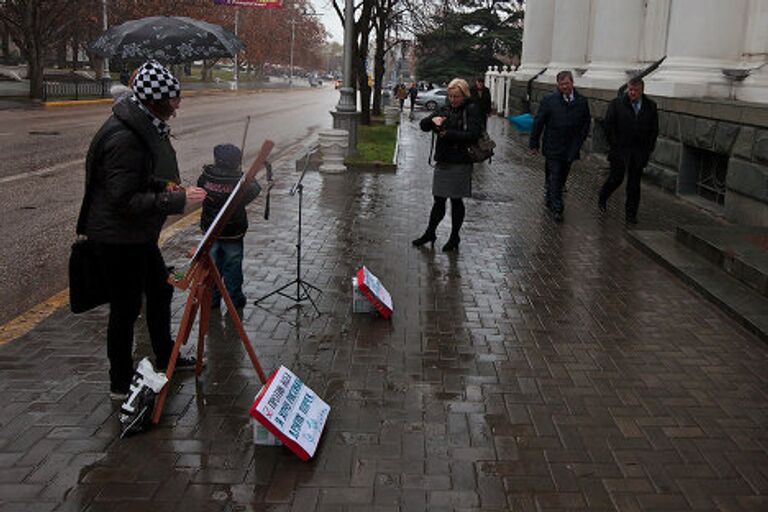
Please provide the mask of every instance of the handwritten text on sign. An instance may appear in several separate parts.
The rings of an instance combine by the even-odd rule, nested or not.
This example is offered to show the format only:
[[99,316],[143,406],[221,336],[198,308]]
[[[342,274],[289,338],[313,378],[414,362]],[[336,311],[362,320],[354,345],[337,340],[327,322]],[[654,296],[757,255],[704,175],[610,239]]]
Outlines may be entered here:
[[257,412],[278,431],[278,438],[294,442],[308,457],[312,457],[316,449],[331,407],[321,399],[297,377],[286,368],[281,366],[271,380],[264,396],[260,399],[256,408]]

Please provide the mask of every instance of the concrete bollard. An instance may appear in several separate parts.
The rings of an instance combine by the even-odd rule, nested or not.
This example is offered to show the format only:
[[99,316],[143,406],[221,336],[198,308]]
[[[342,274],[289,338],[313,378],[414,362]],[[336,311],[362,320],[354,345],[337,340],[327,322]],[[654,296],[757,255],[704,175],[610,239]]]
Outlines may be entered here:
[[384,111],[385,121],[385,125],[394,125],[398,123],[400,116],[400,111],[398,107],[388,106],[390,107],[385,107]]
[[344,161],[347,152],[348,140],[348,130],[328,129],[319,132],[319,144],[322,156],[322,162],[319,168],[319,172],[336,174],[346,172],[346,167]]

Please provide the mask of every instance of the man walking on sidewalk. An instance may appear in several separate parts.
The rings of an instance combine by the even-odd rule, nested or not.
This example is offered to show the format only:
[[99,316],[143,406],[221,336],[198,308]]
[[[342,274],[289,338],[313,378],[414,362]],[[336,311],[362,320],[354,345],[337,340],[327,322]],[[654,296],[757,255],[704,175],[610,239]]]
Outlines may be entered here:
[[625,210],[625,217],[627,224],[637,224],[637,216],[640,199],[642,172],[654,150],[658,133],[658,117],[656,103],[644,95],[644,81],[639,78],[633,78],[628,82],[627,93],[615,99],[609,104],[604,121],[605,132],[610,148],[608,156],[610,164],[610,173],[600,191],[598,205],[601,212],[606,211],[607,201],[612,193],[622,184],[625,172],[627,176]]
[[574,89],[572,72],[563,70],[557,74],[557,91],[543,98],[535,117],[529,143],[530,151],[538,154],[540,141],[543,132],[543,145],[542,152],[545,158],[545,185],[546,189],[545,200],[546,207],[551,211],[556,222],[562,222],[564,206],[562,194],[573,161],[578,160],[581,147],[588,134],[591,120],[590,112],[587,100]]

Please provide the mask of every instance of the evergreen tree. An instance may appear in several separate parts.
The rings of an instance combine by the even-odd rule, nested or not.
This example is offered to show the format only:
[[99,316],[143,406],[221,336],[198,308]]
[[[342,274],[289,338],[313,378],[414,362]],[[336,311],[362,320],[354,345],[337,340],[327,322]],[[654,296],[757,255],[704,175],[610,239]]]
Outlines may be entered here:
[[490,65],[501,65],[500,56],[510,56],[519,55],[522,47],[522,27],[523,11],[521,0],[461,0],[456,7],[444,9],[435,16],[433,28],[417,35],[416,66],[417,75],[419,79],[440,83],[455,77],[463,77],[470,78],[484,73]]

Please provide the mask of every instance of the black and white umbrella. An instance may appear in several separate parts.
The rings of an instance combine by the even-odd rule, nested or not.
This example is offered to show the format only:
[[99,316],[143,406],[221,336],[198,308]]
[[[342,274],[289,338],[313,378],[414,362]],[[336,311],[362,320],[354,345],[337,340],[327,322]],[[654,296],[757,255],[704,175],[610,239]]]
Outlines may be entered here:
[[105,58],[114,58],[126,61],[146,60],[153,59],[165,63],[179,63],[205,59],[213,59],[233,56],[246,46],[235,34],[218,25],[186,17],[155,16],[129,21],[110,28],[95,40],[89,49],[95,56]]

